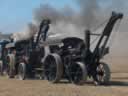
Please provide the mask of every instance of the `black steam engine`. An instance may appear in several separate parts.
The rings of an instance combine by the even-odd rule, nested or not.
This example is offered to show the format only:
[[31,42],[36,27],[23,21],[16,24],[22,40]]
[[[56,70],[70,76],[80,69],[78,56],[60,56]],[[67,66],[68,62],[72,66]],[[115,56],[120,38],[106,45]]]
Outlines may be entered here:
[[38,35],[27,40],[22,40],[15,42],[14,41],[7,44],[6,47],[8,50],[8,55],[6,56],[7,58],[7,65],[8,65],[6,69],[7,72],[10,78],[13,78],[16,74],[17,76],[20,80],[24,80],[26,78],[31,77],[35,77],[35,74],[36,76],[38,72],[38,74],[42,79],[43,75],[42,73],[43,71],[43,66],[42,62],[43,58],[45,58],[46,53],[49,52],[49,49],[41,46],[41,42],[45,42],[47,35],[46,37],[47,33],[47,32],[49,28],[50,21],[48,20],[43,20],[40,25],[40,28],[38,33],[35,35]]
[[[108,82],[110,78],[110,70],[107,64],[100,62],[101,58],[109,52],[109,48],[107,47],[106,46],[110,36],[113,28],[115,24],[118,19],[122,19],[123,15],[121,13],[117,13],[113,12],[111,17],[110,17],[109,21],[103,31],[102,34],[92,34],[88,29],[85,33],[85,40],[75,37],[70,37],[59,39],[53,40],[49,40],[48,36],[47,35],[48,29],[49,31],[50,20],[44,20],[41,22],[39,31],[36,35],[36,36],[28,40],[17,42],[16,41],[12,47],[7,44],[8,49],[11,49],[10,56],[9,54],[7,60],[10,67],[8,67],[9,72],[10,76],[11,77],[17,74],[19,79],[23,80],[28,77],[35,77],[37,73],[39,74],[41,78],[44,78],[48,80],[53,83],[57,83],[58,82],[62,79],[67,79],[71,82],[77,84],[82,84],[86,81],[87,77],[92,77],[96,85],[97,84],[103,84],[108,83]],[[90,48],[90,43],[91,35],[93,35],[100,36],[99,40],[94,50],[92,52]],[[14,51],[15,48],[16,54]]]
[[[117,20],[122,19],[123,15],[124,14],[113,12],[111,17],[110,17],[109,21],[103,31],[102,34],[92,34],[88,29],[85,33],[85,41],[82,40],[78,38],[66,38],[62,40],[63,46],[59,47],[59,48],[56,52],[49,54],[46,58],[44,62],[44,72],[46,79],[50,81],[51,82],[56,83],[65,78],[72,82],[76,84],[82,84],[86,81],[87,77],[92,77],[96,85],[99,84],[106,84],[109,82],[110,76],[110,70],[107,64],[101,62],[101,58],[109,52],[109,48],[107,47],[106,46],[110,36],[113,28]],[[90,43],[91,35],[95,35],[100,36],[99,39],[99,40],[94,50],[92,52],[90,48]]]

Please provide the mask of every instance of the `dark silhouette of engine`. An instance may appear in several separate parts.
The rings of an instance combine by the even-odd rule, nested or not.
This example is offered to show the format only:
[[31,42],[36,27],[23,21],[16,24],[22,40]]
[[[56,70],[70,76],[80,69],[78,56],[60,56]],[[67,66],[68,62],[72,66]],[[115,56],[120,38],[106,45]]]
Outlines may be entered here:
[[[6,47],[7,48],[9,52],[8,59],[8,63],[9,67],[7,68],[8,70],[8,74],[12,77],[17,74],[19,78],[20,79],[24,80],[26,78],[30,77],[34,77],[38,75],[42,78],[49,80],[51,82],[56,83],[60,81],[62,79],[67,79],[71,82],[75,83],[76,84],[82,84],[86,82],[87,77],[92,77],[96,85],[97,84],[107,84],[110,78],[110,70],[107,64],[100,62],[101,58],[109,52],[109,48],[106,45],[108,41],[111,34],[113,28],[115,24],[118,19],[122,19],[123,15],[124,14],[113,12],[106,26],[103,31],[100,35],[94,34],[92,34],[88,29],[85,33],[85,40],[83,40],[77,37],[69,37],[60,39],[50,40],[49,39],[47,35],[48,31],[49,30],[51,21],[49,20],[43,20],[40,25],[39,32],[29,40],[24,40],[7,44]],[[99,36],[99,40],[94,50],[92,52],[90,49],[90,43],[91,35],[95,35]],[[14,49],[16,50],[16,54],[13,53]],[[15,68],[13,70],[13,64]]]

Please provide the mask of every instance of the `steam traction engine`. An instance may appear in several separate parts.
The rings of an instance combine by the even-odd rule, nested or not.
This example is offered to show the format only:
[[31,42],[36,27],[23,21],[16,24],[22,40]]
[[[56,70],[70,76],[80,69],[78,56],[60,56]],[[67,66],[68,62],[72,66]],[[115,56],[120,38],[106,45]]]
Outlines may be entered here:
[[9,76],[10,77],[14,77],[16,74],[17,76],[20,80],[23,80],[29,77],[30,78],[35,77],[36,74],[40,75],[42,77],[43,75],[42,73],[43,71],[42,61],[44,57],[45,58],[46,53],[49,52],[48,48],[47,48],[40,46],[40,44],[43,40],[43,43],[46,39],[46,35],[49,28],[50,21],[48,20],[43,20],[40,25],[40,27],[39,31],[35,37],[30,38],[27,40],[22,40],[15,42],[14,41],[6,45],[6,47],[9,51],[9,53],[7,57],[8,66],[7,68],[7,72]]
[[[62,44],[61,45],[63,46],[58,46],[58,50],[55,51],[51,53],[45,58],[44,65],[44,73],[47,80],[53,83],[56,83],[65,78],[72,82],[76,84],[82,84],[86,81],[87,77],[92,77],[96,85],[101,84],[106,84],[109,82],[110,78],[110,70],[107,64],[100,62],[101,58],[109,52],[109,48],[107,47],[106,46],[110,36],[113,28],[117,20],[122,19],[123,15],[124,14],[113,12],[111,17],[110,17],[109,21],[103,31],[102,34],[93,34],[88,30],[87,29],[85,37],[85,42],[82,40],[78,38],[72,38],[72,37],[61,40]],[[90,43],[91,35],[95,35],[100,36],[99,40],[94,50],[92,52],[90,49]]]
[[[111,34],[113,28],[117,20],[122,18],[123,16],[122,14],[113,12],[105,28],[100,36],[99,40],[94,50],[92,52],[90,49],[90,37],[92,34],[90,31],[86,31],[86,36],[85,40],[75,37],[70,37],[58,39],[56,38],[53,40],[49,40],[49,38],[47,38],[47,33],[50,26],[50,20],[43,20],[40,26],[40,27],[39,31],[35,37],[36,38],[32,38],[25,43],[21,41],[22,42],[16,42],[15,48],[16,48],[17,55],[13,55],[15,57],[17,57],[15,59],[11,57],[8,58],[9,64],[12,65],[9,63],[15,63],[15,71],[18,75],[19,79],[23,80],[28,77],[33,77],[38,73],[43,78],[44,78],[53,83],[57,83],[58,82],[62,79],[67,79],[71,82],[77,84],[82,84],[86,81],[87,77],[92,77],[95,82],[95,84],[103,84],[108,83],[108,82],[110,78],[110,70],[107,64],[100,62],[100,60],[104,55],[108,53],[108,49],[106,46],[107,43]],[[23,44],[23,48],[19,47]],[[95,34],[93,34],[93,35],[97,35]],[[18,51],[19,48],[19,53]],[[12,56],[12,55],[8,55],[11,56]],[[16,62],[11,62],[14,61]]]

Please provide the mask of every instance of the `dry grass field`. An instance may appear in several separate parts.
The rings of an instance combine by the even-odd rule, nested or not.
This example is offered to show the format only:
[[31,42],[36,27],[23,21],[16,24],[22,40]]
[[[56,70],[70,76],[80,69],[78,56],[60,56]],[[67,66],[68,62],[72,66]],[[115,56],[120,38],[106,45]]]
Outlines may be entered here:
[[110,64],[109,64],[111,68],[112,76],[111,80],[110,85],[106,86],[95,86],[90,82],[89,82],[82,86],[79,86],[68,83],[64,83],[64,82],[57,84],[52,84],[46,81],[42,80],[28,80],[22,81],[14,79],[9,79],[5,77],[0,77],[0,96],[128,96],[128,62],[127,64],[128,58],[126,57],[122,57],[124,58],[112,58],[106,61],[109,63],[112,63]]

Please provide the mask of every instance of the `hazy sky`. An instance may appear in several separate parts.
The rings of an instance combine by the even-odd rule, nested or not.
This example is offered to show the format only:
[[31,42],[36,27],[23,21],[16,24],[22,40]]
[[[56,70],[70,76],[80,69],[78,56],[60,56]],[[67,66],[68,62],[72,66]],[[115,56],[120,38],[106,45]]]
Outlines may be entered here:
[[[64,7],[66,5],[70,6],[75,9],[77,10],[78,9],[78,5],[74,2],[72,2],[76,0],[0,0],[0,31],[6,33],[10,33],[14,32],[19,31],[29,22],[32,21],[32,20],[34,9],[39,7],[41,3],[42,4],[49,4],[58,9]],[[112,4],[111,0],[107,0],[107,2],[103,0],[99,0],[100,2],[99,4],[103,6],[103,7],[107,7],[107,6]],[[126,0],[122,0],[124,1]]]
[[32,19],[34,9],[40,6],[40,4],[47,4],[47,3],[57,8],[60,8],[64,6],[65,5],[69,5],[75,8],[76,8],[76,6],[73,2],[72,4],[72,0],[0,0],[0,31],[1,31],[5,33],[9,33],[19,31],[29,22],[33,20]]

